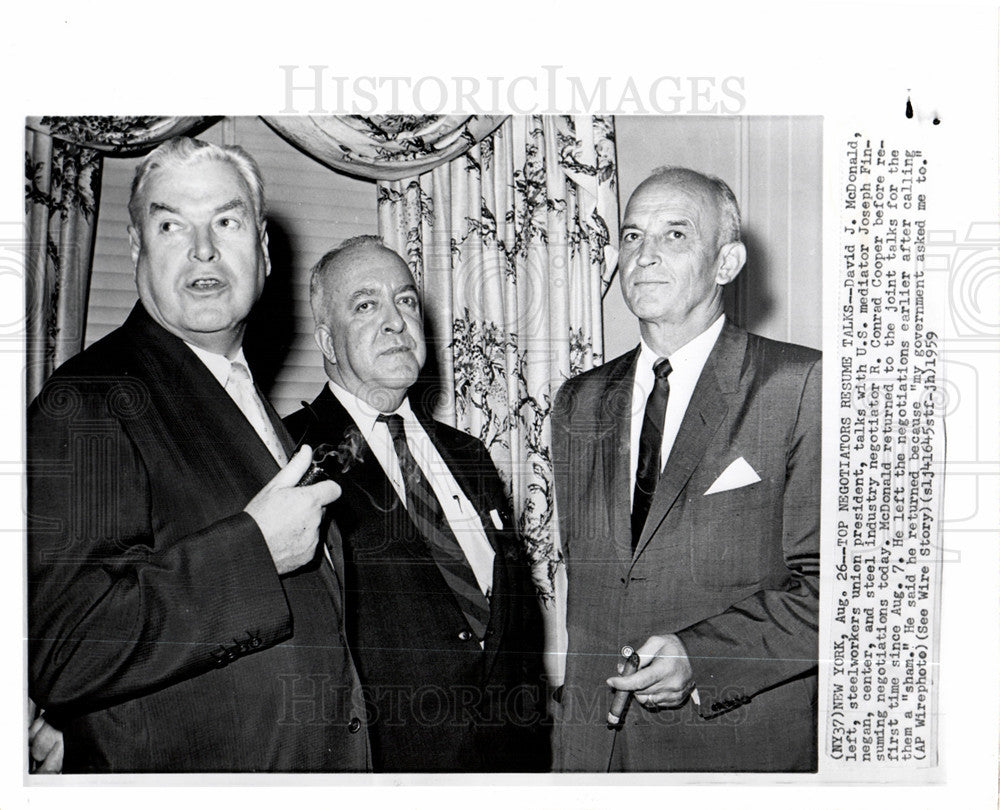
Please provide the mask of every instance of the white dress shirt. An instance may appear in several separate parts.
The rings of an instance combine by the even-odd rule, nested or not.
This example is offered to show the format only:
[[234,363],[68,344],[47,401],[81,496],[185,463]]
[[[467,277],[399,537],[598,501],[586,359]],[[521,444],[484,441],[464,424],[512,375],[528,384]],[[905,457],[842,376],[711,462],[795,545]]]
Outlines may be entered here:
[[[251,372],[241,346],[231,360],[224,355],[210,352],[188,342],[184,341],[217,380],[247,419],[280,466],[286,464],[288,459],[260,398],[256,393]],[[246,370],[249,386],[246,396],[253,398],[254,403],[244,403],[240,401],[232,387],[228,384],[233,365],[239,363]],[[247,409],[253,407],[257,414],[248,413]]]
[[[709,356],[723,329],[725,318],[721,316],[703,332],[675,351],[667,358],[672,368],[668,378],[669,392],[664,420],[661,448],[661,471],[666,464],[695,387]],[[646,402],[655,382],[653,365],[661,358],[640,338],[640,353],[637,363],[632,399],[630,450],[630,498],[634,496],[636,469],[638,461],[639,443]],[[690,695],[694,703],[700,705],[700,697],[696,687]]]
[[[495,552],[490,544],[478,515],[410,407],[405,398],[396,411],[403,419],[408,447],[415,460],[425,474],[441,506],[448,523],[475,575],[478,584],[483,593],[488,596],[492,585]],[[403,504],[406,500],[405,484],[388,426],[383,422],[378,421],[379,411],[332,381],[328,381],[329,388],[353,419]]]
[[[695,387],[707,360],[724,326],[724,315],[720,317],[707,329],[671,354],[668,358],[672,370],[668,377],[669,393],[664,421],[661,448],[661,471],[666,464]],[[634,495],[636,471],[638,460],[640,437],[646,403],[655,381],[653,366],[660,358],[640,337],[640,352],[637,363],[632,395],[630,450],[630,498]]]
[[192,350],[224,388],[228,380],[232,363],[237,362],[241,363],[249,370],[249,366],[241,346],[232,361],[224,355],[211,352],[185,341],[186,345]]

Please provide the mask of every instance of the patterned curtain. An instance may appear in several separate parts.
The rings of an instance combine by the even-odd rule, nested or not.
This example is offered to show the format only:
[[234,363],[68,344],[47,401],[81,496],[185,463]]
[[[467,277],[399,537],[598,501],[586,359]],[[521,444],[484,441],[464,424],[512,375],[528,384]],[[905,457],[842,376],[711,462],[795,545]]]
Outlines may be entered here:
[[263,120],[284,138],[329,168],[359,177],[380,180],[393,180],[410,177],[428,171],[462,154],[497,128],[505,116],[390,115],[372,116],[262,116]]
[[554,532],[549,413],[554,395],[562,381],[601,362],[603,349],[601,299],[614,269],[618,216],[613,118],[584,116],[510,117],[495,133],[458,158],[414,179],[379,183],[378,199],[380,235],[407,259],[422,291],[440,379],[445,383],[433,403],[437,417],[482,439],[511,489],[516,515],[534,565],[536,584],[544,601],[552,602],[561,552]]
[[94,117],[27,119],[25,155],[26,257],[27,398],[30,403],[54,368],[82,349],[89,282],[103,154],[127,154],[152,147],[170,137],[190,131],[203,122],[202,118],[122,117]]

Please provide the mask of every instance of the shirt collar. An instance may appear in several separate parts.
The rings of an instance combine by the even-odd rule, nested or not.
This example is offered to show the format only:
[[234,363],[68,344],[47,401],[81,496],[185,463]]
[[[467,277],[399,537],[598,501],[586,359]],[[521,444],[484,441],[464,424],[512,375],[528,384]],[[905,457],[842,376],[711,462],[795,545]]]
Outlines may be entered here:
[[232,360],[221,354],[213,353],[185,341],[185,343],[203,363],[224,388],[227,384],[232,363],[238,362],[247,368],[252,383],[253,377],[241,346]]
[[[330,390],[347,411],[366,437],[371,434],[382,412],[374,408],[365,400],[358,397],[332,380],[328,379],[327,385]],[[407,398],[404,398],[399,407],[389,413],[396,413],[402,416],[405,422],[412,422],[415,418]]]
[[[720,315],[708,328],[669,355],[668,359],[671,365],[672,373],[684,368],[697,369],[699,374],[720,335],[725,323],[725,315]],[[640,336],[640,351],[637,368],[642,370],[651,369],[660,357],[646,343]]]

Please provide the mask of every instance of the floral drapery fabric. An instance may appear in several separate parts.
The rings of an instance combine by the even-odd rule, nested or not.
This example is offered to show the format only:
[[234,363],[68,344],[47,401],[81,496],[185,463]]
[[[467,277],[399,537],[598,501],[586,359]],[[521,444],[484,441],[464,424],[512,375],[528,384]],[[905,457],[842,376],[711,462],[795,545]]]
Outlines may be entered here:
[[510,483],[516,515],[534,565],[536,584],[542,597],[552,597],[560,554],[555,533],[549,414],[555,393],[562,381],[601,362],[603,349],[601,298],[614,267],[618,220],[617,181],[613,119],[599,116],[515,116],[461,157],[413,179],[379,183],[379,224],[382,237],[407,259],[422,291],[439,374],[444,383],[435,401],[436,415],[484,441],[506,482]]
[[26,287],[27,363],[26,393],[29,403],[53,369],[82,349],[96,218],[95,204],[99,196],[102,162],[104,154],[127,154],[149,148],[173,136],[190,131],[203,122],[203,118],[125,117],[94,116],[66,118],[29,118],[26,123],[25,166],[26,253],[25,258]]
[[284,138],[330,168],[359,177],[380,180],[392,180],[411,177],[430,170],[462,154],[498,127],[505,116],[417,115],[327,116],[262,116],[263,120]]

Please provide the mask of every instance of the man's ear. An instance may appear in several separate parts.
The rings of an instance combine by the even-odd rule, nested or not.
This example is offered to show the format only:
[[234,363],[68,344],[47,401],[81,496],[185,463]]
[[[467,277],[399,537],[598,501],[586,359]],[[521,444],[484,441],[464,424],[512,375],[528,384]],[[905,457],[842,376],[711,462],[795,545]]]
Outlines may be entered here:
[[266,220],[260,224],[260,245],[264,260],[265,270],[265,276],[269,276],[271,269],[271,264],[268,247],[269,243],[268,235],[266,227]]
[[130,255],[135,270],[137,267],[138,260],[141,250],[141,234],[131,223],[127,228],[129,240]]
[[733,281],[745,265],[746,257],[746,248],[742,242],[731,242],[722,246],[719,251],[717,263],[716,282],[720,285],[725,285]]
[[332,335],[328,327],[323,324],[315,326],[314,335],[314,341],[328,363],[333,364],[337,363],[336,355],[332,339]]

